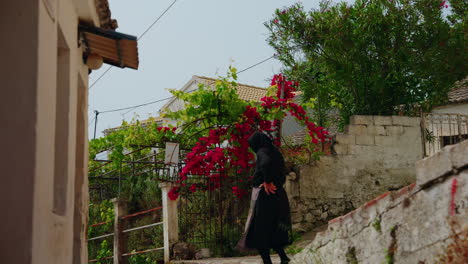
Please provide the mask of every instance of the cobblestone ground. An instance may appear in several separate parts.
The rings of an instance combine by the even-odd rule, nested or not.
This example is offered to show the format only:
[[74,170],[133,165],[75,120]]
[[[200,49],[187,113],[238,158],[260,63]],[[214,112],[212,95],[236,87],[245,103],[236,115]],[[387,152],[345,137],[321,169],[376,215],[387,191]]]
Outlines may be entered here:
[[[173,261],[170,263],[179,264],[263,264],[262,260],[261,260],[260,256],[249,256],[249,257],[227,258],[215,258],[199,260],[191,260],[177,261]],[[272,255],[272,260],[273,264],[279,264],[280,262],[280,258],[276,255]]]

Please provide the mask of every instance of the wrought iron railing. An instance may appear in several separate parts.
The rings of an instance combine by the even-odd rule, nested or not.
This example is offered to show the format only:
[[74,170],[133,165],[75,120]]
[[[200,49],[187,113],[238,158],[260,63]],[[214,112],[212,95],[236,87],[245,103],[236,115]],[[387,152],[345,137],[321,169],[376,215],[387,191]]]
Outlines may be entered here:
[[91,167],[88,173],[90,196],[91,201],[98,201],[107,200],[112,198],[119,197],[126,183],[137,178],[146,178],[157,181],[164,182],[176,182],[179,178],[178,173],[183,165],[182,162],[174,164],[169,164],[164,161],[164,148],[152,146],[142,146],[126,154],[121,162],[117,162],[109,159],[97,159],[93,160],[95,167]]

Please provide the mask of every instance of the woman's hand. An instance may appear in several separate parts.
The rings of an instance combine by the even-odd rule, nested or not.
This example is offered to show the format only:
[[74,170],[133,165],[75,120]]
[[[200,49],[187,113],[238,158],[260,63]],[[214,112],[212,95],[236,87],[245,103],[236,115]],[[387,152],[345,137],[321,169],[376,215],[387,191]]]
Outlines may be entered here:
[[267,183],[265,182],[259,186],[259,188],[264,187],[264,189],[267,194],[267,195],[274,194],[277,189],[277,187],[272,183]]

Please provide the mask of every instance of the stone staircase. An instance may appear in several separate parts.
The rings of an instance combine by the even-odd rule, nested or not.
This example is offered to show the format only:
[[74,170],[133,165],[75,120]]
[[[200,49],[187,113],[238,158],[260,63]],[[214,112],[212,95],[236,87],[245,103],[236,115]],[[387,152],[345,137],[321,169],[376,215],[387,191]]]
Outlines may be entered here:
[[[247,256],[249,257],[245,257],[223,258],[214,258],[198,260],[187,260],[173,261],[170,263],[175,264],[263,264],[263,263],[260,256]],[[273,264],[280,264],[280,259],[278,255],[273,255],[271,256]]]

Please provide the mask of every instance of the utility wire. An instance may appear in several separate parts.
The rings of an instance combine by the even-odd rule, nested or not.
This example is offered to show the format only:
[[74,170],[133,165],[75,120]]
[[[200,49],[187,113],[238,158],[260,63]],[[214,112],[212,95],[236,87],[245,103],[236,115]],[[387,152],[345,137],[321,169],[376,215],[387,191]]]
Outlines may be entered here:
[[109,110],[103,111],[98,112],[101,113],[108,113],[121,111],[131,109],[133,109],[144,106],[156,103],[171,99],[171,98],[175,98],[174,97],[175,96],[170,97],[146,103],[122,108]]
[[[154,20],[152,24],[148,27],[146,29],[138,38],[137,40],[140,40],[146,33],[150,31],[153,26],[167,13],[178,0],[174,0],[171,5],[169,5],[166,9],[159,17]],[[89,90],[106,74],[108,73],[113,66],[109,66],[109,68],[103,73],[89,86],[88,90]]]
[[88,127],[93,123],[96,117],[95,115],[94,118],[88,123]]
[[[175,96],[171,96],[166,98],[142,104],[116,109],[108,110],[100,112],[96,110],[95,111],[96,115],[88,125],[89,128],[90,124],[97,119],[98,114],[105,113],[117,112],[119,111],[136,109],[136,108],[144,106],[149,105],[167,100],[174,98],[175,98]],[[259,62],[240,71],[238,71],[238,74],[246,71],[263,63],[275,57],[277,55],[274,55],[270,57]],[[96,121],[95,125],[94,132],[94,139],[96,136]],[[124,115],[129,112],[128,110]]]
[[275,57],[277,55],[272,55],[272,56],[255,64],[244,69],[240,71],[238,71],[238,74],[248,70],[261,64]]
[[166,9],[150,26],[138,37],[138,40],[140,40],[154,25],[168,12],[177,1],[178,0],[174,0],[171,5],[167,8]]
[[[138,108],[144,106],[150,105],[153,104],[167,100],[174,98],[175,98],[175,96],[171,96],[166,98],[157,100],[142,104],[132,106],[121,108],[103,111],[98,112],[101,114],[104,113],[108,113],[121,111],[125,110]],[[259,62],[244,69],[240,71],[238,71],[238,74],[246,71],[263,63],[275,57],[275,55],[272,56]]]
[[88,90],[89,90],[103,77],[106,73],[110,71],[110,69],[114,66],[109,66],[103,74],[102,74],[89,86]]

